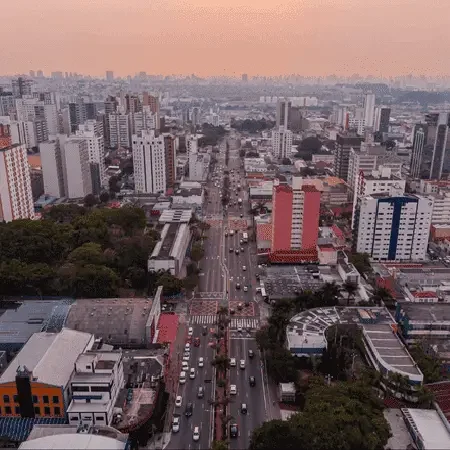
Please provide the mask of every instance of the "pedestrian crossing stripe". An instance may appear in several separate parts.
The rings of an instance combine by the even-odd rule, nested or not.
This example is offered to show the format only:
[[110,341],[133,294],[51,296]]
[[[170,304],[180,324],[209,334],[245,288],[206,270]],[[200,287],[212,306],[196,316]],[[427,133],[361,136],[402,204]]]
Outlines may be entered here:
[[[260,320],[253,318],[241,318],[243,319],[232,318],[230,322],[229,329],[236,329],[240,327],[245,328],[258,329],[260,325]],[[217,315],[192,315],[189,321],[190,325],[211,325],[216,324],[217,319]]]
[[245,328],[258,329],[259,327],[259,319],[255,319],[251,318],[252,319],[246,319],[242,318],[244,319],[231,319],[230,326],[231,330],[232,329],[240,327]]

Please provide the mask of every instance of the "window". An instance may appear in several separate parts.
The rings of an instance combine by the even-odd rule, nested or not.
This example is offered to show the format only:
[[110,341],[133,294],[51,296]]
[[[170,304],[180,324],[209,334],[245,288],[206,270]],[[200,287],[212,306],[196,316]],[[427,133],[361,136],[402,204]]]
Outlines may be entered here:
[[60,407],[54,407],[54,415],[55,415],[59,416],[61,413]]
[[13,397],[13,401],[14,403],[18,403],[18,395],[14,395]]
[[4,403],[9,403],[10,401],[9,395],[4,395],[3,398]]
[[97,421],[104,421],[104,417],[102,416],[96,416],[95,419]]
[[43,397],[43,403],[48,404],[49,402],[49,396],[45,395]]
[[44,408],[44,415],[50,415],[50,407],[46,406]]
[[17,406],[15,408],[15,414],[18,414],[19,416],[20,412],[20,408],[21,407]]
[[34,395],[32,397],[33,404],[39,403],[38,402],[38,397]]
[[109,386],[91,386],[91,392],[109,392],[110,390]]
[[89,392],[89,386],[72,386],[72,392]]
[[72,421],[78,421],[79,420],[78,416],[71,416],[70,419]]
[[7,415],[11,414],[11,408],[10,406],[6,406],[5,409],[5,414]]
[[39,406],[35,406],[34,409],[35,414],[40,415],[40,408]]
[[52,399],[53,403],[59,403],[60,399],[59,401],[59,396],[53,396]]

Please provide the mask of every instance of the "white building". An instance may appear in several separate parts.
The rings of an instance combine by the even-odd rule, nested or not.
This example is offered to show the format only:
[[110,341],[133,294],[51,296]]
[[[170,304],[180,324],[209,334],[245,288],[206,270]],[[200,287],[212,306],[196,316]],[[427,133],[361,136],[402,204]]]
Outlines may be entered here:
[[210,162],[210,155],[206,153],[200,153],[191,151],[189,154],[189,180],[194,181],[206,181],[208,175]]
[[35,128],[35,123],[32,121],[12,121],[11,124],[11,138],[14,143],[19,143],[25,145],[27,149],[30,149],[37,146],[37,142]]
[[74,366],[74,372],[70,383],[71,387],[72,399],[67,411],[68,418],[70,424],[103,425],[108,425],[112,424],[114,406],[120,391],[124,384],[123,358],[121,350],[104,352],[100,351],[88,351],[78,356]]
[[293,135],[292,131],[286,129],[280,126],[278,130],[272,131],[272,155],[276,158],[280,159],[285,158],[291,156],[292,150]]
[[443,225],[446,224],[450,224],[450,190],[441,190],[439,193],[431,194],[427,196],[433,200],[433,207],[432,224],[439,224]]
[[376,260],[397,260],[401,261],[418,260],[423,260],[426,256],[433,209],[433,201],[427,197],[409,195],[390,197],[385,194],[375,194],[371,196],[360,197],[357,202],[354,215],[354,229],[357,233],[356,249],[357,253],[366,253]]
[[145,105],[142,107],[142,111],[136,112],[133,115],[133,134],[138,134],[143,131],[148,131],[157,129],[158,119],[158,115],[152,112],[150,106]]
[[5,221],[7,222],[18,219],[34,219],[34,209],[31,185],[30,172],[27,157],[27,151],[24,145],[14,144],[6,148],[0,149],[0,222]]
[[164,192],[166,188],[165,148],[164,136],[161,135],[156,137],[154,131],[143,131],[138,135],[133,135],[132,140],[133,160],[135,183],[135,191],[138,193],[155,193]]
[[73,138],[69,138],[64,142],[62,156],[62,163],[64,179],[66,191],[65,193],[68,198],[83,198],[87,195],[93,192],[92,184],[91,167],[89,160],[89,148],[87,139]]
[[195,152],[195,154],[198,150],[198,139],[199,139],[197,135],[191,135],[187,137],[186,138],[186,147],[188,156],[191,152]]
[[65,196],[65,191],[62,158],[61,143],[59,137],[54,140],[45,142],[40,145],[40,153],[43,176],[44,188],[44,193],[48,195],[60,198]]
[[131,128],[131,121],[130,114],[121,114],[109,114],[109,122],[110,144],[111,147],[122,147],[131,148],[131,139],[132,135]]
[[47,126],[48,135],[50,136],[54,136],[59,133],[58,128],[58,114],[57,109],[55,104],[45,104],[44,107],[44,113]]
[[373,127],[374,125],[374,121],[375,99],[375,95],[370,93],[371,94],[366,94],[364,104],[364,113],[365,127]]

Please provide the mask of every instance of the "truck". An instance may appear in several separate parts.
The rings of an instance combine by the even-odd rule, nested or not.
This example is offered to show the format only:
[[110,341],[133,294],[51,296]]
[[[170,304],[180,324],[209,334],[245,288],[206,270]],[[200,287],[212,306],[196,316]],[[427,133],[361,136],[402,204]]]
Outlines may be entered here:
[[242,204],[242,199],[240,198],[238,198],[238,205],[241,206]]

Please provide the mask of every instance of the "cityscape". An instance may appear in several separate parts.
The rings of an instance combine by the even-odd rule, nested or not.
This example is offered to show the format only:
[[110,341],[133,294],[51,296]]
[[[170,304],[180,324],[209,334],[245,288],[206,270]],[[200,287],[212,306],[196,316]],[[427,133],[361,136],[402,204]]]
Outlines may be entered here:
[[450,76],[426,75],[239,75],[157,75],[144,72],[123,76],[108,67],[101,76],[35,68],[23,73],[0,75],[0,434],[2,448],[38,449],[307,450],[450,449]]

